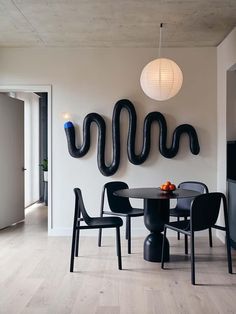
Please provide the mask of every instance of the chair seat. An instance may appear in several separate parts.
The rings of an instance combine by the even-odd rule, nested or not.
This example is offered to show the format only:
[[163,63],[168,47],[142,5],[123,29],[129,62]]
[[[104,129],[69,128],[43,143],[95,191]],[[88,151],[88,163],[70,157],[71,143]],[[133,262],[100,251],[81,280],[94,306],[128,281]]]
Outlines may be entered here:
[[98,227],[98,228],[102,227],[103,228],[115,227],[119,227],[123,225],[123,222],[121,218],[117,217],[93,217],[95,218],[91,218],[90,223],[89,221],[88,225],[94,228]]
[[123,212],[115,211],[117,212],[112,211],[114,212],[108,211],[104,211],[105,214],[114,215],[126,216],[135,217],[142,216],[144,215],[144,211],[141,209],[137,208],[134,208],[130,209],[125,210],[125,212]]
[[176,221],[170,222],[167,224],[165,225],[168,226],[169,228],[173,228],[171,227],[178,229],[180,229],[186,231],[190,231],[190,220],[183,220],[179,221]]
[[190,215],[190,211],[186,209],[176,208],[171,208],[170,211],[170,216],[179,217],[189,217]]

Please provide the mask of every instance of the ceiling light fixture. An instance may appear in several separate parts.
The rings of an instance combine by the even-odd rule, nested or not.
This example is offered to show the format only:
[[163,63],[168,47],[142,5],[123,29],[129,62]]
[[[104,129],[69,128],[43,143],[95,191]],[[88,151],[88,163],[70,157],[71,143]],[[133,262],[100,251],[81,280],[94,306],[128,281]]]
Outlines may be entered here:
[[159,57],[156,59],[150,62],[143,68],[140,79],[140,82],[142,89],[146,95],[152,99],[161,101],[166,100],[171,98],[177,94],[181,88],[183,81],[183,76],[182,72],[180,68],[173,60],[161,57],[161,50],[162,34],[163,22],[160,25],[159,50]]

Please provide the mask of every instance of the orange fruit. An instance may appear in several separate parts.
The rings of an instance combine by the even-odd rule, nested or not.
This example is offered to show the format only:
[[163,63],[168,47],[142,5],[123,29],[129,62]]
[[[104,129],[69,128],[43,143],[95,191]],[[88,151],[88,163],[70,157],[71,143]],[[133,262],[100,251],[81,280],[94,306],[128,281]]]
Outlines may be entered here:
[[173,184],[170,184],[169,187],[170,191],[174,191],[176,188],[177,187]]
[[167,185],[167,186],[171,185],[171,182],[170,181],[166,181],[165,185]]
[[169,186],[165,184],[164,183],[162,190],[167,191],[169,190]]

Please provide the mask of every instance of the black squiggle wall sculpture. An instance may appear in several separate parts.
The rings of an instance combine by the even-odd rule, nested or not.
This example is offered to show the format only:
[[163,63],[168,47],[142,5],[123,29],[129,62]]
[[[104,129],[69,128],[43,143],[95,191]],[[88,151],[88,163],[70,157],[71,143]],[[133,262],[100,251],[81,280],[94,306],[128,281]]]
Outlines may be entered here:
[[197,133],[193,126],[186,124],[182,124],[175,129],[173,134],[171,148],[166,148],[167,134],[167,125],[164,116],[159,112],[151,112],[145,117],[143,129],[143,139],[142,150],[140,154],[135,154],[135,148],[136,126],[137,121],[136,112],[132,102],[126,99],[122,99],[116,103],[113,111],[112,124],[112,135],[113,157],[111,164],[108,167],[105,162],[105,149],[106,127],[104,119],[98,113],[90,113],[84,118],[83,127],[83,141],[80,147],[76,147],[75,134],[75,129],[72,122],[66,122],[64,126],[68,145],[69,152],[72,157],[79,158],[85,156],[90,147],[90,127],[93,122],[96,123],[99,131],[98,136],[97,161],[100,172],[105,176],[111,176],[117,172],[120,162],[120,114],[122,109],[127,109],[129,116],[129,123],[127,147],[128,160],[135,165],[141,165],[148,157],[150,151],[151,131],[151,126],[153,122],[158,122],[160,130],[159,139],[159,150],[162,155],[167,158],[173,158],[178,154],[180,138],[183,133],[187,133],[189,136],[191,153],[195,155],[199,154],[200,148]]

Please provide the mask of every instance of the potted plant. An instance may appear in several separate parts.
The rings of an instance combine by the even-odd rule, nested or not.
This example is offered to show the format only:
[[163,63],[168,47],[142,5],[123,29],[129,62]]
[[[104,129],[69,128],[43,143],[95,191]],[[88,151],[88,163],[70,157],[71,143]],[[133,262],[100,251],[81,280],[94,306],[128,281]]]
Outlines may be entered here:
[[42,168],[44,176],[44,181],[47,182],[48,180],[48,161],[47,159],[43,159],[42,165],[41,163],[40,165]]

